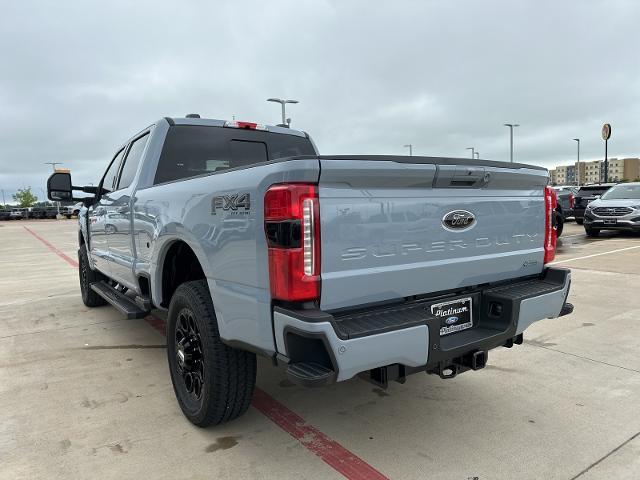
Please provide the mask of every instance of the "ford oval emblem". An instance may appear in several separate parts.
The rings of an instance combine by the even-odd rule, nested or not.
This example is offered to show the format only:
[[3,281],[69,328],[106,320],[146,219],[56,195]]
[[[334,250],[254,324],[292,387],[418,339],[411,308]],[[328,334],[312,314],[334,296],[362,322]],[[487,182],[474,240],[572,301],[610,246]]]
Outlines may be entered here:
[[447,325],[451,325],[457,322],[458,321],[458,317],[456,316],[449,316],[445,321],[445,322]]
[[471,228],[475,223],[476,220],[474,214],[468,211],[464,210],[456,210],[448,213],[442,218],[442,223],[445,228],[449,230],[463,230]]

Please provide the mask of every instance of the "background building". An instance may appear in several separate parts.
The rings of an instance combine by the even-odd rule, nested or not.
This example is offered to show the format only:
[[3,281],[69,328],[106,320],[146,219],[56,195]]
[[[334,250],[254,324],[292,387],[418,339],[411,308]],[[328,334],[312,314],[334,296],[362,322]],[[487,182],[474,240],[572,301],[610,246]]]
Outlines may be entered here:
[[639,180],[640,176],[640,158],[609,158],[608,177],[608,182],[626,182]]
[[[577,162],[572,165],[559,166],[554,169],[549,169],[551,183],[555,185],[581,185],[587,183],[594,183],[605,182],[604,175],[604,162],[601,160],[592,160],[594,161]],[[633,157],[627,158],[614,158],[609,158],[608,182],[621,182],[640,181],[640,158]]]
[[597,183],[602,181],[604,161],[598,160],[591,161],[585,162],[585,183]]

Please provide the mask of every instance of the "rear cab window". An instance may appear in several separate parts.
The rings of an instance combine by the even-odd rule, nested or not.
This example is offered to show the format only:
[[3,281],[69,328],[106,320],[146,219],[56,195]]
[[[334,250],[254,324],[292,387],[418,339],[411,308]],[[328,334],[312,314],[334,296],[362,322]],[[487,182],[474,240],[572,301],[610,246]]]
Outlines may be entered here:
[[312,143],[308,138],[293,135],[210,126],[190,125],[176,125],[169,128],[158,164],[154,184],[158,184],[217,172],[231,168],[242,167],[287,157],[303,155],[317,155]]

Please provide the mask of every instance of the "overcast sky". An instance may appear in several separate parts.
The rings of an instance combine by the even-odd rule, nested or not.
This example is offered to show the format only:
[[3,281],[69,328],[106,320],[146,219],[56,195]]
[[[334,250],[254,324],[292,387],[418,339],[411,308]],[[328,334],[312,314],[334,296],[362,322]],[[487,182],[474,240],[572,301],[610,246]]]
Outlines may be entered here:
[[404,2],[340,1],[182,1],[34,2],[3,1],[0,30],[0,185],[7,197],[19,187],[31,185],[40,198],[51,167],[42,162],[59,161],[72,170],[75,184],[97,182],[116,148],[132,134],[161,117],[200,113],[203,117],[279,123],[279,106],[264,101],[272,95],[301,101],[289,109],[293,127],[308,131],[323,154],[406,154],[403,144],[412,143],[416,155],[468,157],[467,147],[474,146],[486,159],[509,160],[509,139],[505,121],[522,124],[515,132],[515,160],[547,166],[574,161],[576,152],[574,137],[582,138],[582,159],[603,158],[604,148],[599,129],[604,121],[613,124],[609,156],[640,156],[640,1],[512,1],[454,0]]

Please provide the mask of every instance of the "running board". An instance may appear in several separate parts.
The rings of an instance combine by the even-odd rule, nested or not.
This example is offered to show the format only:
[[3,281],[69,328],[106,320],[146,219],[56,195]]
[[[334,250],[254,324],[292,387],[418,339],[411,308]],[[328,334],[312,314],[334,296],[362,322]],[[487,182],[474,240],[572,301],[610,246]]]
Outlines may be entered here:
[[103,281],[95,283],[91,284],[91,289],[122,313],[128,319],[137,319],[146,317],[151,311],[142,308],[131,298],[120,292]]

